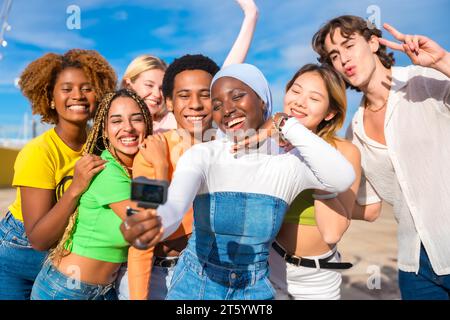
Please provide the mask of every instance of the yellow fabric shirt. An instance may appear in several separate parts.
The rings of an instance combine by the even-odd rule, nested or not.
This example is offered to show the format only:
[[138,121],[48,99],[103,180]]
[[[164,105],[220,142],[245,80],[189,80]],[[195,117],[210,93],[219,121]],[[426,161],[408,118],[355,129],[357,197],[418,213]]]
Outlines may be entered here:
[[291,204],[288,210],[285,215],[284,222],[295,224],[303,225],[316,226],[315,214],[314,205],[314,200],[312,196],[314,190],[310,189],[301,192],[295,199]]
[[82,156],[82,150],[78,151],[73,150],[65,144],[57,134],[54,127],[29,142],[19,153],[16,159],[14,167],[14,176],[12,185],[17,188],[16,198],[14,202],[8,209],[16,219],[23,221],[21,203],[20,186],[30,187],[44,189],[55,190],[55,197],[57,201],[68,187],[72,181],[75,163]]

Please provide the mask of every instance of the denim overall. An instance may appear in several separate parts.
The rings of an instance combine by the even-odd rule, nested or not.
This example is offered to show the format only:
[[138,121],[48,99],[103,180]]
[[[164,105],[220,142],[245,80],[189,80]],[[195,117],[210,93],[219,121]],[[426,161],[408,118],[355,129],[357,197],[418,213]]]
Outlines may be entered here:
[[268,263],[269,248],[280,228],[288,205],[284,200],[268,195],[251,193],[233,192],[214,192],[216,193],[198,195],[194,201],[194,230],[187,247],[183,252],[176,267],[166,299],[171,300],[187,299],[192,300],[257,300],[274,299],[275,292],[268,279],[269,272]]

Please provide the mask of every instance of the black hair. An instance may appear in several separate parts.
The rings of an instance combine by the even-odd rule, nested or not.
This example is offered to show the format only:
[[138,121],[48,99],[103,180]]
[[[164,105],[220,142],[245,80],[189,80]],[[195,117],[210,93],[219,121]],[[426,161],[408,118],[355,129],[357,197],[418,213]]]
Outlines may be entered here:
[[220,69],[218,65],[214,61],[208,57],[200,54],[192,55],[188,54],[176,59],[170,64],[165,72],[163,80],[162,87],[163,94],[165,98],[172,97],[174,86],[174,80],[177,74],[187,70],[202,70],[214,76]]

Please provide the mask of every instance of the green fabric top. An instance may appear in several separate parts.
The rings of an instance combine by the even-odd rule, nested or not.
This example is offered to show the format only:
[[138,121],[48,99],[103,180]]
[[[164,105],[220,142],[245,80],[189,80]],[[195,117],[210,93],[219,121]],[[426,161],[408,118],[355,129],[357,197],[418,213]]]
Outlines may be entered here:
[[130,199],[131,191],[131,180],[125,170],[107,150],[101,153],[101,158],[108,161],[106,168],[101,171],[94,177],[85,193],[81,196],[75,228],[71,241],[66,244],[66,248],[72,252],[81,256],[114,263],[121,263],[127,261],[128,249],[129,246],[121,234],[119,227],[122,221],[118,215],[109,207],[110,204]]
[[314,200],[312,196],[314,190],[310,189],[311,190],[305,190],[298,195],[294,200],[290,206],[284,218],[284,222],[297,224],[301,225],[305,225],[316,226],[315,214],[314,207]]

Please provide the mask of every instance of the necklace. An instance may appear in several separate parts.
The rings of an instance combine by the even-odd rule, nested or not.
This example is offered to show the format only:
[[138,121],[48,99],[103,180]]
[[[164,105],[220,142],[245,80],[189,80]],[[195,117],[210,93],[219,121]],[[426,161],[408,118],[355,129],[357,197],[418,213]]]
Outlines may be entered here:
[[372,112],[374,112],[374,113],[379,111],[383,109],[384,109],[387,104],[387,98],[386,100],[381,107],[380,107],[376,109],[374,109],[370,108],[366,97],[365,102],[365,108]]

